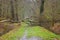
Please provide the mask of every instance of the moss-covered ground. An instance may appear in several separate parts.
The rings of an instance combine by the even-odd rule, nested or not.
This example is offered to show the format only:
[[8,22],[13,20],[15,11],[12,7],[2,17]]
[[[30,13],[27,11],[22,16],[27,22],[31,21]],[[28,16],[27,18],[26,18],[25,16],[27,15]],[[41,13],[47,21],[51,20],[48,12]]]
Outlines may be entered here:
[[[42,27],[39,26],[33,26],[33,27],[32,26],[31,27],[30,26],[27,26],[27,24],[24,23],[23,22],[19,28],[14,29],[14,30],[10,31],[9,33],[7,33],[0,37],[0,40],[18,40],[18,38],[21,38],[23,35],[25,30],[27,30],[28,33],[27,35],[28,37],[31,37],[31,36],[38,36],[38,37],[42,37],[44,40],[53,40],[54,38],[57,38],[58,39],[60,38],[60,35],[57,35],[47,30],[48,30]],[[27,27],[26,26],[27,26]],[[26,29],[27,28],[27,29]]]

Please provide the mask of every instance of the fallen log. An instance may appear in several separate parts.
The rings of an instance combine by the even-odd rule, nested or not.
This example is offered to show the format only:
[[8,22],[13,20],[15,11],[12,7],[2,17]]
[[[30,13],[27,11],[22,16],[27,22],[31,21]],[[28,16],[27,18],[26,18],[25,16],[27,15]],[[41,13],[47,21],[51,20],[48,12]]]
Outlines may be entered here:
[[4,20],[0,21],[0,23],[7,22],[11,21],[8,19],[6,20]]

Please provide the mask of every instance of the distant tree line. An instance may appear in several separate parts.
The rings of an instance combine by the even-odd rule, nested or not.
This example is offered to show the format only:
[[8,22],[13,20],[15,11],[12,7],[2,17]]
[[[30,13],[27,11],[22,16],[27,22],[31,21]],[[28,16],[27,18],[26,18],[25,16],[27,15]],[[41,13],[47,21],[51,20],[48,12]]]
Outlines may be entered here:
[[[54,1],[50,0],[34,0],[36,1],[32,0],[34,1],[30,0],[0,0],[0,17],[5,17],[3,18],[9,19],[13,22],[20,22],[18,21],[23,20],[28,17],[29,18],[37,22],[37,24],[39,24],[40,26],[42,20],[43,21],[51,21],[51,25],[52,23],[53,25],[55,20],[60,20],[60,10],[59,12],[60,8],[60,1],[58,0],[52,0]],[[41,15],[42,15],[42,16],[41,17]],[[49,24],[49,23],[48,22],[48,24]]]

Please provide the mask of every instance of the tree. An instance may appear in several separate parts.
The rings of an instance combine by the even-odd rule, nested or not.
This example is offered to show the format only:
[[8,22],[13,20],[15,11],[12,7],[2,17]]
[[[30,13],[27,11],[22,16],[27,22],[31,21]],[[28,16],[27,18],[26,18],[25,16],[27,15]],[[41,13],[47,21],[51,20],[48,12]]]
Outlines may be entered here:
[[19,21],[18,18],[17,7],[17,0],[11,0],[11,12],[12,18],[12,22],[18,22]]
[[40,12],[40,16],[43,12],[44,10],[44,0],[41,0]]
[[2,8],[1,10],[2,6],[2,0],[0,0],[0,18],[2,15]]

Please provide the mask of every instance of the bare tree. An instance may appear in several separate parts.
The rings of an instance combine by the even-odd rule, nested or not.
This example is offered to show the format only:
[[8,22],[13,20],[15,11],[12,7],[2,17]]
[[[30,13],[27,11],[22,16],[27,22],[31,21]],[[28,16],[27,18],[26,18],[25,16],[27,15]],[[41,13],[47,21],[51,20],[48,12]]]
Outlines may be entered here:
[[14,22],[18,22],[19,21],[18,18],[18,12],[17,7],[18,3],[17,5],[17,0],[11,0],[11,9],[12,21]]
[[0,0],[0,18],[1,16],[2,12],[1,14],[2,8],[1,10],[2,5],[2,3],[1,5],[2,0]]

